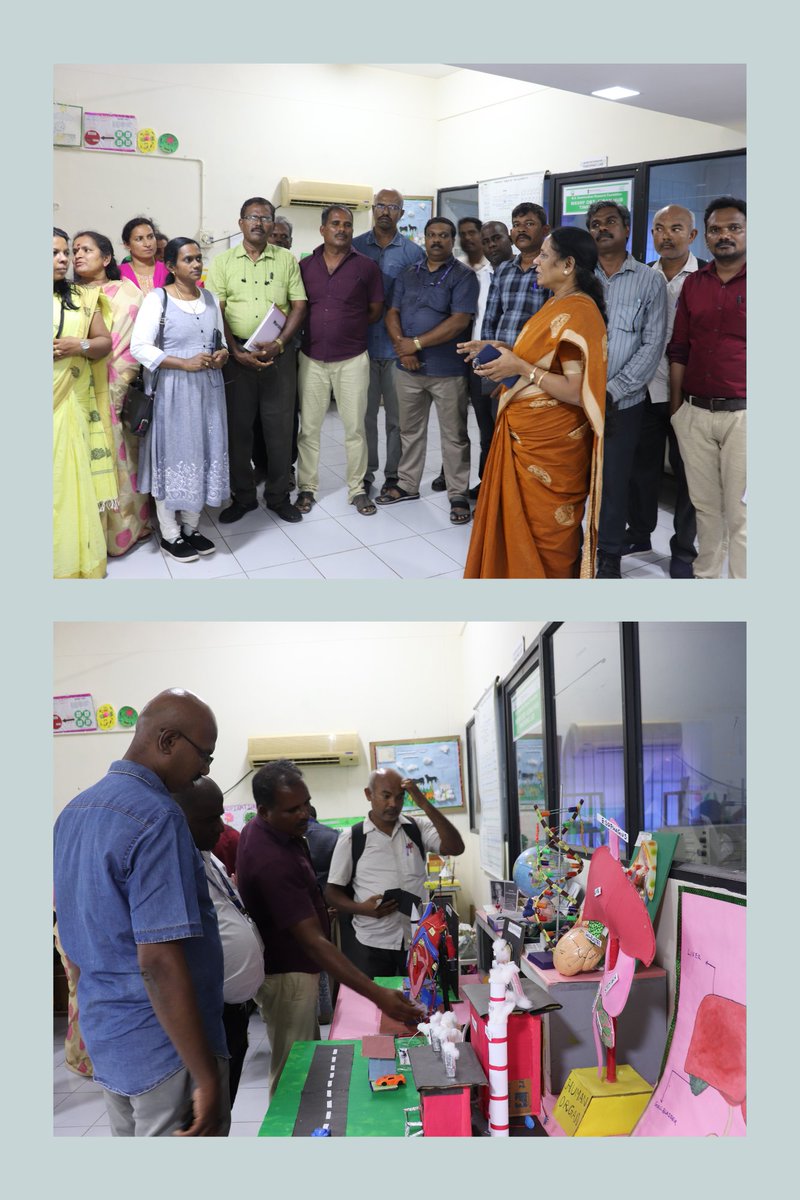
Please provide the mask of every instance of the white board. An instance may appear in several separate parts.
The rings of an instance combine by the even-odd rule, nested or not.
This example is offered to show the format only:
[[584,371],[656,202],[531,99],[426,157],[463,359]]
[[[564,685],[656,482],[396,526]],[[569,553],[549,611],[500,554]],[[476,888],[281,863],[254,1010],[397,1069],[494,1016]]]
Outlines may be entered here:
[[120,237],[123,226],[132,216],[143,215],[151,217],[168,236],[198,236],[201,218],[201,166],[199,162],[170,156],[134,154],[105,154],[73,148],[54,147],[54,196],[53,224],[65,230],[71,236],[82,229],[92,229],[104,234],[112,241],[119,261],[125,252]]
[[504,782],[500,750],[501,740],[498,687],[496,680],[487,690],[475,708],[475,758],[481,806],[479,838],[481,867],[487,873],[501,879],[505,877],[505,843],[506,823]]
[[480,181],[478,185],[479,216],[481,221],[498,220],[510,226],[512,209],[518,204],[526,201],[542,205],[543,187],[545,172],[537,172]]

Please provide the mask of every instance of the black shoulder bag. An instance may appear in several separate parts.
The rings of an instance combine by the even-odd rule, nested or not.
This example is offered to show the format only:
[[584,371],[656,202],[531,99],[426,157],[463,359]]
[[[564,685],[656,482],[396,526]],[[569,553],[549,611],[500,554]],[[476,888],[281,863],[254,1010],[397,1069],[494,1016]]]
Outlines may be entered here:
[[[140,366],[138,374],[129,386],[122,408],[122,420],[134,436],[144,437],[152,422],[155,396],[160,368],[156,368],[150,375],[149,392],[145,387],[143,368]],[[163,348],[163,340],[167,299],[167,293],[164,287],[161,316],[155,344],[159,349]]]

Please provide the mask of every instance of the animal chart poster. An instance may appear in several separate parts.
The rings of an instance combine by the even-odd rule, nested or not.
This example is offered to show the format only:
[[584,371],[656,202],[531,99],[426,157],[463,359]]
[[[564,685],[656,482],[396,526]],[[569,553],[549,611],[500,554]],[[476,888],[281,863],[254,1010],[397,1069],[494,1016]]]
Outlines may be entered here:
[[642,1137],[687,1136],[703,1137],[744,1136],[746,1132],[746,909],[744,899],[683,887],[679,891],[677,987],[675,1009],[660,1080],[632,1136]]
[[[404,778],[411,778],[416,782],[420,790],[435,807],[445,810],[456,811],[465,809],[464,798],[460,738],[454,735],[430,740],[417,739],[395,742],[370,742],[372,768],[393,768]],[[412,811],[416,807],[407,797],[404,803],[404,811]]]
[[422,248],[425,246],[424,229],[427,222],[433,214],[433,197],[404,197],[404,213],[400,219],[398,228],[401,235],[406,237]]

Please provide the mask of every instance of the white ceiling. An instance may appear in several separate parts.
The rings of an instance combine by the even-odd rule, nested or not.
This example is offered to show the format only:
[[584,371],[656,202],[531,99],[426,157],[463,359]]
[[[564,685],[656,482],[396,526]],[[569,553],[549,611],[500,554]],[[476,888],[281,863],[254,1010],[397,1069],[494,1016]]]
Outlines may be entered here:
[[501,76],[586,95],[598,89],[619,85],[638,91],[638,96],[615,102],[714,124],[744,132],[746,128],[746,68],[744,64],[581,64],[551,65],[529,64],[381,64],[382,68],[441,79],[459,68]]

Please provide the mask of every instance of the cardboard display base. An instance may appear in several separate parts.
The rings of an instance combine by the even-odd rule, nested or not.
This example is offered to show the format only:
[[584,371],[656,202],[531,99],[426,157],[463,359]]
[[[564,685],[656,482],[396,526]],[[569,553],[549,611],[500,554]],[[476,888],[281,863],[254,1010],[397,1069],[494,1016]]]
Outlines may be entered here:
[[650,1100],[653,1088],[631,1066],[617,1065],[617,1079],[615,1083],[599,1078],[595,1067],[575,1069],[571,1072],[559,1097],[553,1115],[567,1136],[625,1136],[630,1134]]

